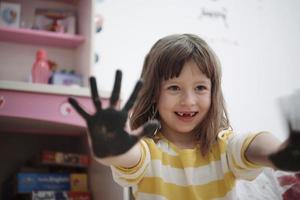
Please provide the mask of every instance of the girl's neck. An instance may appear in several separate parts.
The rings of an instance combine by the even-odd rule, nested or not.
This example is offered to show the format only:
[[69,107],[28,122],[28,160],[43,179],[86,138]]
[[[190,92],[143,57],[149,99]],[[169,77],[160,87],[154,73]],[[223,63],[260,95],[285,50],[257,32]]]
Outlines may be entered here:
[[191,149],[195,148],[195,147],[197,143],[196,141],[193,133],[176,133],[172,132],[162,129],[161,131],[165,138],[175,145],[176,146],[181,149]]

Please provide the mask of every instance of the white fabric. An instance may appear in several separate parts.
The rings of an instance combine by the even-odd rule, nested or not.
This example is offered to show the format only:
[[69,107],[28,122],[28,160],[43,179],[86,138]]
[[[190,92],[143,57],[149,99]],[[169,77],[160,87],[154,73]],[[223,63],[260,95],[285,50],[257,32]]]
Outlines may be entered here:
[[292,173],[285,172],[281,171],[275,171],[270,168],[265,168],[263,172],[255,179],[253,181],[237,180],[236,186],[238,199],[243,200],[282,200],[282,194],[289,188],[287,187],[282,187],[279,185],[278,178],[281,176],[288,175],[292,175]]

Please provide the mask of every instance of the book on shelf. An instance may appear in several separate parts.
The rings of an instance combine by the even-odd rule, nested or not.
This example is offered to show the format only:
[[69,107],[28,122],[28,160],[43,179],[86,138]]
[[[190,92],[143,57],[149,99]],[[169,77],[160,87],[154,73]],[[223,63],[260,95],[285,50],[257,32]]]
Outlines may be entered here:
[[92,196],[90,192],[83,192],[65,191],[33,191],[32,193],[24,194],[19,194],[11,198],[8,199],[10,200],[91,200],[92,198]]
[[89,163],[90,163],[89,156],[84,154],[66,153],[64,152],[52,151],[45,150],[41,152],[40,157],[38,161],[40,164],[57,165],[67,166],[80,167],[88,167]]
[[88,191],[88,178],[87,174],[83,173],[71,173],[70,176],[70,187],[72,191],[75,191],[84,192]]
[[[86,173],[62,173],[28,172],[18,172],[12,177],[8,180],[6,180],[2,187],[5,192],[2,197],[5,199],[30,199],[31,195],[35,192],[37,196],[44,196],[41,194],[45,194],[46,191],[53,195],[56,194],[61,194],[58,192],[63,192],[68,194],[66,199],[88,199],[89,194],[88,185],[88,177]],[[73,198],[73,196],[77,197],[79,198]],[[41,193],[37,193],[37,192],[41,191]]]
[[88,192],[88,183],[87,174],[81,173],[41,173],[25,172],[21,172],[16,174],[15,184],[16,193],[30,193],[34,191],[46,191],[50,190],[59,191],[71,191]]
[[88,192],[83,192],[65,191],[33,191],[31,195],[31,200],[46,200],[44,199],[51,200],[49,199],[54,200],[91,200],[91,194]]
[[[41,191],[41,193],[37,193],[35,199],[43,199],[38,195],[43,196],[46,191],[53,195],[56,194],[66,194],[66,199],[78,200],[85,199],[90,199],[89,193],[88,182],[87,168],[90,162],[89,160],[89,156],[85,154],[71,153],[61,152],[57,151],[43,150],[42,151],[30,158],[24,163],[13,171],[5,180],[1,190],[5,192],[2,195],[2,199],[12,199],[25,200],[33,198],[32,194],[35,192]],[[58,199],[62,199],[60,198],[53,198],[53,200]]]

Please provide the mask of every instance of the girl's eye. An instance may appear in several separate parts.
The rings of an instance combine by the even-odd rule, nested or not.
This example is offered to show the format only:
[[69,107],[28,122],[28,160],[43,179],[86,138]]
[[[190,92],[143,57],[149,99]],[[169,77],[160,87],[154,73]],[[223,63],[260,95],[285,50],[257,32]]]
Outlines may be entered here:
[[196,87],[196,91],[202,91],[206,89],[206,87],[202,85],[200,85]]
[[173,91],[177,91],[181,89],[177,86],[175,85],[174,85],[170,86],[166,89]]

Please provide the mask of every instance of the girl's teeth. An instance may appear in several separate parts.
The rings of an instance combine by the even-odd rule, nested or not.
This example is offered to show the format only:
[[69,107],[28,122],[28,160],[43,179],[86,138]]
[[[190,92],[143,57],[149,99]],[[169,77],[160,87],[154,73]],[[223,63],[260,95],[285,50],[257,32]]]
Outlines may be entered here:
[[177,111],[178,115],[183,116],[187,116],[191,117],[195,115],[195,112],[189,113],[184,113],[178,112]]

